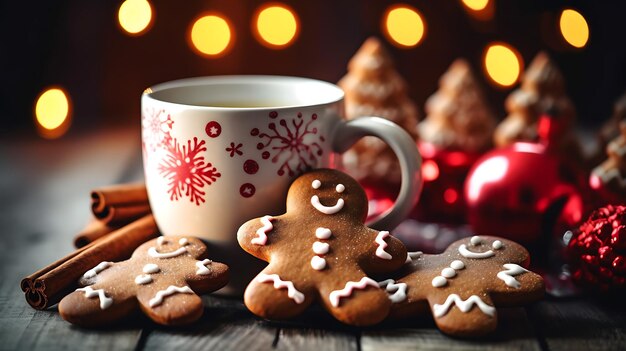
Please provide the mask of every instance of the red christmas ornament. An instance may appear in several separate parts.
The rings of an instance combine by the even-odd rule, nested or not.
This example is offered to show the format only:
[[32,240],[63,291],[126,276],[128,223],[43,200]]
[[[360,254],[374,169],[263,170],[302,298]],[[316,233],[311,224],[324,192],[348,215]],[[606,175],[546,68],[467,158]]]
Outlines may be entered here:
[[540,141],[535,143],[519,142],[507,147],[491,151],[485,155],[474,165],[465,182],[465,198],[467,202],[467,210],[468,220],[475,232],[480,235],[499,235],[522,243],[533,243],[543,235],[561,233],[574,226],[581,220],[583,213],[583,202],[579,184],[584,177],[576,169],[565,164],[555,153],[552,141],[559,131],[558,120],[549,115],[544,115],[539,122]]
[[578,234],[570,239],[567,248],[567,256],[572,265],[572,278],[577,282],[604,291],[614,288],[626,288],[626,206],[616,206],[608,205],[592,213],[588,220],[579,227]]
[[423,160],[422,165],[422,174],[424,181],[424,185],[420,201],[410,217],[426,222],[453,223],[463,223],[465,219],[466,208],[463,190],[465,180],[472,166],[480,157],[481,153],[456,150],[447,150],[421,141],[418,145]]

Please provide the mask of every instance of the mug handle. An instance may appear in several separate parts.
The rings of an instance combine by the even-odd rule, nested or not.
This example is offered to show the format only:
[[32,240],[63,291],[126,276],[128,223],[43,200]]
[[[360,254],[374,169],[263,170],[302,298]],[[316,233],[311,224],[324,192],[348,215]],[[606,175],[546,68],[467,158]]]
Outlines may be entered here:
[[421,193],[423,182],[421,171],[422,159],[415,142],[407,132],[394,123],[386,119],[378,117],[360,117],[349,121],[341,120],[333,133],[332,144],[333,151],[340,154],[346,151],[360,139],[365,136],[374,136],[379,138],[389,145],[396,155],[399,161],[401,170],[401,185],[399,193],[392,207],[375,218],[367,225],[378,230],[382,230],[386,228],[394,228],[404,220],[417,202]]

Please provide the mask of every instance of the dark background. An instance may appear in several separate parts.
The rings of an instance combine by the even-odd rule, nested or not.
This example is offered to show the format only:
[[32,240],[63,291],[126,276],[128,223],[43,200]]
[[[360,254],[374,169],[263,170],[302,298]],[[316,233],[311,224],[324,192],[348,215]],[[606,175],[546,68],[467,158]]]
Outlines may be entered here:
[[[51,85],[60,85],[68,91],[73,105],[73,123],[70,134],[110,125],[139,124],[139,98],[143,89],[155,83],[191,76],[226,74],[272,74],[305,76],[335,82],[345,74],[347,62],[365,39],[372,34],[383,38],[380,23],[387,7],[400,1],[321,0],[311,1],[283,0],[297,12],[300,20],[300,35],[292,45],[282,50],[269,49],[257,42],[251,31],[252,17],[256,9],[268,1],[252,0],[221,0],[151,1],[154,16],[151,29],[142,36],[132,37],[122,32],[117,22],[117,12],[121,1],[4,1],[0,3],[0,116],[0,133],[19,131],[26,134],[36,134],[33,119],[34,104],[39,92]],[[409,83],[411,95],[422,109],[426,98],[436,90],[438,78],[456,57],[466,57],[482,80],[494,109],[500,118],[504,118],[503,100],[516,86],[504,89],[487,82],[482,70],[481,58],[486,45],[493,41],[505,41],[519,50],[526,64],[541,50],[547,50],[560,66],[566,78],[568,91],[578,110],[579,124],[584,127],[598,125],[610,116],[615,99],[626,90],[626,27],[625,23],[626,1],[549,1],[511,0],[495,2],[495,17],[485,23],[471,18],[459,0],[403,1],[419,10],[426,23],[426,35],[418,47],[401,49],[388,45],[400,72]],[[230,19],[237,40],[228,55],[214,59],[199,56],[187,45],[186,36],[191,22],[204,11],[217,11]],[[558,34],[558,16],[564,7],[574,8],[584,15],[590,27],[590,40],[583,50],[567,48]]]

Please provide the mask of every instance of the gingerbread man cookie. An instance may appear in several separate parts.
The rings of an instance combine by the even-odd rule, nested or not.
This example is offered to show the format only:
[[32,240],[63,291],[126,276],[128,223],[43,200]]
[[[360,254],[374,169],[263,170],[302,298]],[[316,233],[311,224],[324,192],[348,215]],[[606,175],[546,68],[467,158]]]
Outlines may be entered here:
[[379,283],[388,290],[390,300],[394,303],[391,315],[395,317],[404,317],[428,312],[429,307],[439,329],[447,334],[459,336],[479,336],[493,331],[497,325],[496,307],[514,306],[538,300],[543,296],[544,288],[542,277],[527,270],[530,258],[528,252],[520,245],[508,240],[490,236],[475,236],[460,240],[450,245],[444,253],[437,255],[416,254],[406,265],[402,272],[402,277],[396,281],[389,279]]
[[389,273],[401,267],[406,260],[406,250],[403,244],[387,232],[370,229],[363,224],[367,213],[367,199],[363,190],[354,179],[337,170],[323,169],[305,173],[294,181],[288,192],[286,213],[278,216],[266,216],[248,221],[238,230],[238,240],[242,249],[270,264],[251,281],[244,294],[244,303],[254,313],[264,318],[280,319],[292,317],[304,311],[310,304],[319,299],[324,307],[336,318],[345,323],[355,325],[369,325],[377,323],[386,317],[392,307],[386,293],[368,274]]
[[147,316],[157,323],[167,325],[176,325],[190,323],[200,318],[203,312],[203,305],[201,299],[197,294],[207,293],[223,287],[228,281],[228,266],[207,259],[206,246],[198,239],[191,237],[163,236],[147,242],[138,247],[129,260],[115,263],[103,262],[86,272],[80,280],[82,287],[65,297],[59,304],[59,311],[62,317],[71,323],[84,326],[95,326],[108,324],[128,316],[140,307]]

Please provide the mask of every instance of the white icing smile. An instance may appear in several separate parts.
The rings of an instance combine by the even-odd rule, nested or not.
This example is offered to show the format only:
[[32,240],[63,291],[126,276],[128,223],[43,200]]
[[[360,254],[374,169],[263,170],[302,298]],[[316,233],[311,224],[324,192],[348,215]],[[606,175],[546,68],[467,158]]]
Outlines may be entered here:
[[325,206],[321,204],[318,196],[314,195],[311,199],[311,203],[315,209],[322,213],[329,215],[330,215],[334,214],[338,212],[343,208],[344,204],[344,200],[341,198],[338,199],[335,205],[331,206]]
[[493,251],[489,250],[484,252],[477,253],[479,252],[470,251],[465,244],[463,244],[459,246],[458,250],[461,255],[467,258],[469,258],[482,259],[491,257],[495,255]]

